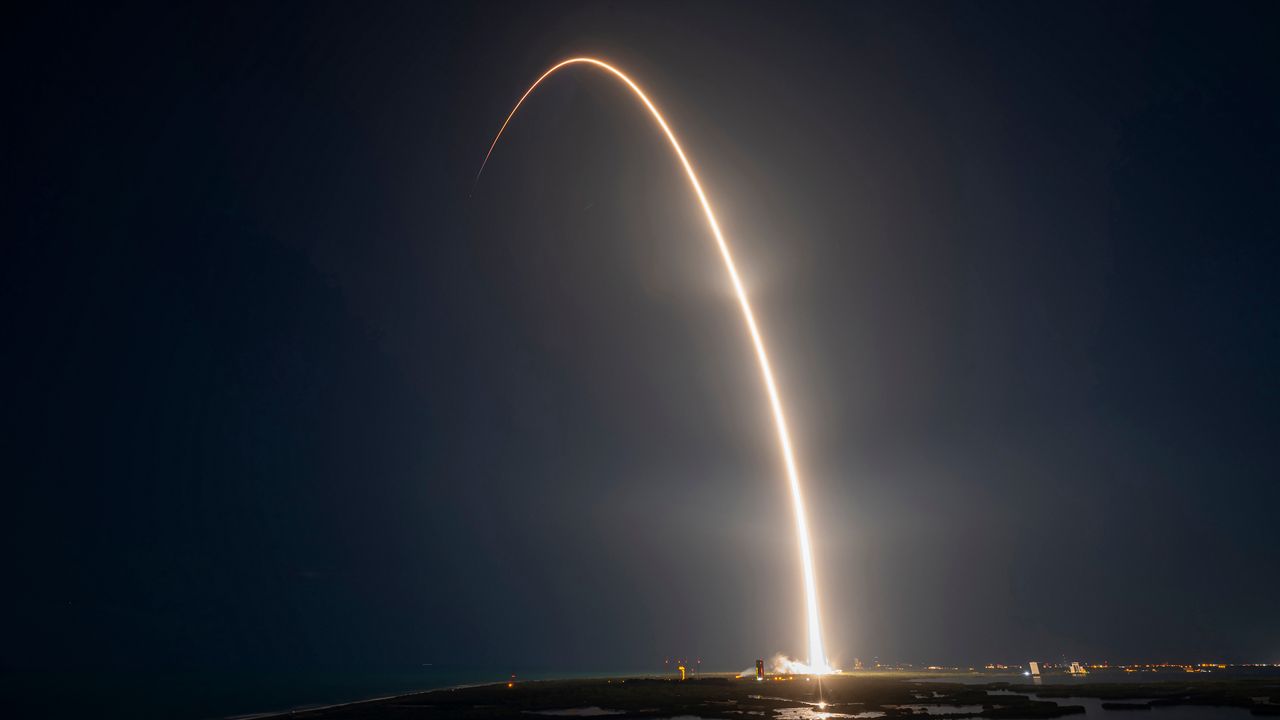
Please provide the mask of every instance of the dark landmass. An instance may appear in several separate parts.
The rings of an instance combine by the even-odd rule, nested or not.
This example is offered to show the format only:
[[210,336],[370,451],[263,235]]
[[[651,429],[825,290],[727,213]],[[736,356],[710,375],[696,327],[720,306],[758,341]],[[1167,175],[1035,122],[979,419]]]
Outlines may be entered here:
[[1259,716],[1280,716],[1280,677],[1245,679],[1027,685],[1004,682],[973,684],[869,673],[818,678],[799,676],[774,676],[764,681],[726,676],[704,676],[684,681],[662,678],[630,678],[521,682],[440,690],[323,708],[293,710],[285,716],[320,720],[551,720],[563,716],[606,717],[610,720],[654,720],[684,715],[713,720],[821,720],[874,712],[887,719],[928,717],[932,720],[971,718],[1055,718],[1084,713],[1086,708],[1054,701],[1072,696],[1105,699],[1104,708],[1114,710],[1145,710],[1165,705],[1225,706],[1247,708]]
[[822,720],[829,713],[839,716],[870,712],[882,713],[884,718],[924,717],[927,713],[923,706],[932,706],[936,713],[927,715],[933,720],[968,718],[1054,718],[1084,713],[1085,708],[1013,694],[991,695],[981,686],[862,676],[829,676],[820,680],[799,675],[774,677],[762,682],[723,676],[679,680],[650,678],[524,682],[434,691],[335,707],[293,711],[291,717],[336,719],[459,720],[549,720],[557,716],[540,714],[569,710],[607,711],[609,720],[656,719],[686,715],[712,720]]
[[1164,680],[1149,682],[1108,682],[1061,685],[1037,685],[994,683],[982,687],[1034,693],[1043,699],[1078,697],[1098,698],[1109,701],[1141,700],[1143,702],[1103,702],[1104,709],[1137,709],[1165,706],[1202,706],[1247,708],[1255,715],[1269,716],[1280,715],[1280,678],[1270,676],[1207,680]]

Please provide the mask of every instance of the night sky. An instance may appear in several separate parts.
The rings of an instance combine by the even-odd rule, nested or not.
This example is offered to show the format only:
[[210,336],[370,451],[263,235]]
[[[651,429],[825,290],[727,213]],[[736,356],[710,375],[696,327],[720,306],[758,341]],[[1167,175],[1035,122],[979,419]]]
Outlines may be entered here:
[[584,69],[559,74],[524,106],[477,186],[474,175],[505,113],[544,67],[570,54],[595,53],[618,63],[651,92],[690,152],[735,251],[773,356],[807,483],[829,653],[847,667],[855,657],[923,663],[1023,662],[1028,659],[1280,661],[1280,284],[1280,5],[1215,4],[534,3],[281,3],[185,8],[54,4],[7,17],[5,25],[3,343],[3,671],[351,671],[432,665],[642,671],[680,654],[735,671],[776,652],[804,656],[802,596],[789,498],[757,369],[715,247],[661,134],[617,83]]

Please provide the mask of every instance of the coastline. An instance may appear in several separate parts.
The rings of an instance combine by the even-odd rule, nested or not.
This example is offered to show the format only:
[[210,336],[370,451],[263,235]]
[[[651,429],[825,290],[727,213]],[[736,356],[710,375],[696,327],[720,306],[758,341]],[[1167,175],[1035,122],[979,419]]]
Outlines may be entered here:
[[224,716],[219,720],[260,720],[293,715],[300,712],[322,711],[409,697],[432,692],[473,688],[480,688],[502,684],[502,680],[493,682],[469,683],[419,689],[406,692],[342,702],[319,705],[302,705],[283,710]]
[[[297,705],[281,710],[274,710],[218,716],[209,720],[267,720],[271,718],[288,717],[298,713],[329,710],[412,697],[433,692],[472,689],[504,685],[505,680],[488,681],[447,684],[434,687],[426,687],[402,692],[333,703],[309,705]],[[651,678],[660,676],[653,673],[627,673],[562,673],[532,676],[518,681],[522,684],[536,682],[617,679]],[[703,676],[717,676],[734,673],[702,672]]]

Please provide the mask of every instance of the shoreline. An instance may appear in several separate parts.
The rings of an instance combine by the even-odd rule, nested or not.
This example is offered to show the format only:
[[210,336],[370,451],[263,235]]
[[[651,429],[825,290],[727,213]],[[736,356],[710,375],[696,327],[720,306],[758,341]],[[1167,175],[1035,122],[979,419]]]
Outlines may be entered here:
[[[434,692],[481,688],[506,684],[507,680],[495,680],[416,689],[404,692],[340,702],[315,705],[298,705],[282,710],[276,710],[219,716],[209,720],[266,720],[270,718],[287,717],[297,713],[327,710],[408,697]],[[540,677],[516,681],[522,684],[574,680],[624,679],[660,677],[652,673],[608,673],[575,675],[571,673],[549,677]],[[704,672],[704,676],[716,676],[734,673]]]
[[278,711],[269,711],[236,715],[222,716],[217,720],[260,720],[293,715],[299,712],[307,712],[334,709],[369,703],[379,702],[446,690],[453,690],[488,687],[494,685],[501,685],[503,681],[471,683],[420,689],[376,697],[321,705],[301,705]]

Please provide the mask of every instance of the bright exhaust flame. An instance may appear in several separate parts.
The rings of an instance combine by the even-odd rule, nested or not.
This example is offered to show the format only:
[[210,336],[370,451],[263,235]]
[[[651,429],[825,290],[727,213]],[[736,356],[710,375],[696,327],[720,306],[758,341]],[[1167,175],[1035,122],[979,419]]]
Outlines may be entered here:
[[690,161],[663,116],[641,88],[620,70],[598,59],[587,57],[577,57],[564,60],[545,71],[527,90],[510,112],[491,144],[477,176],[478,180],[504,131],[525,100],[550,75],[570,65],[587,65],[607,72],[625,84],[644,105],[665,135],[684,170],[691,186],[700,203],[734,289],[755,350],[765,389],[768,396],[791,493],[803,569],[806,603],[809,663],[805,666],[807,674],[825,674],[833,671],[827,662],[822,639],[814,566],[805,509],[801,492],[799,476],[781,403],[763,341],[729,248]]

